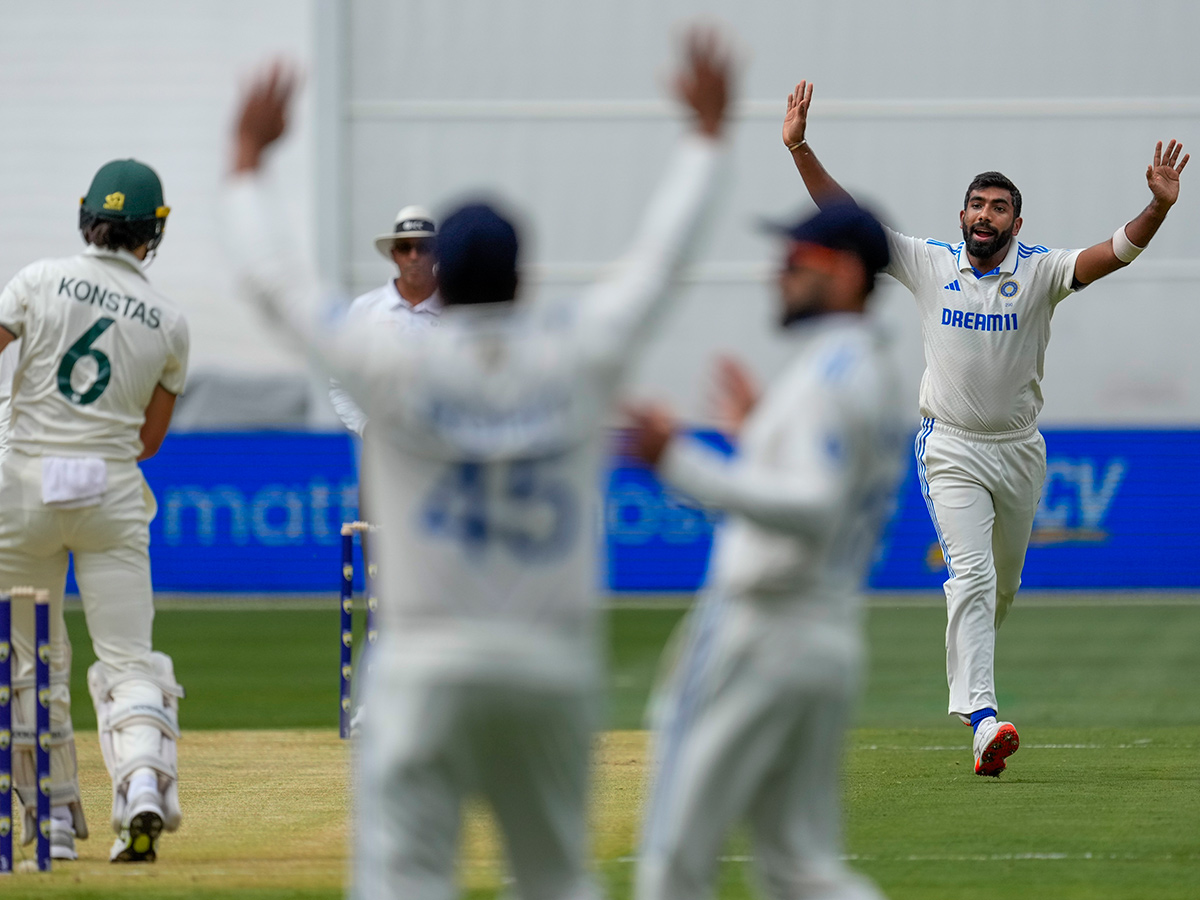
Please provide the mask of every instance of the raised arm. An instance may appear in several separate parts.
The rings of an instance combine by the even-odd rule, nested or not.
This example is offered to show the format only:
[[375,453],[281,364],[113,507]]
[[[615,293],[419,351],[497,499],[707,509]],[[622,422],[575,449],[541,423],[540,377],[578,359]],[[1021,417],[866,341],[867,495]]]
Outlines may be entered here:
[[630,249],[616,264],[612,275],[591,287],[580,302],[579,332],[589,352],[615,362],[631,358],[640,337],[646,333],[649,320],[663,308],[673,281],[695,247],[712,207],[723,148],[722,137],[732,85],[732,63],[714,31],[693,28],[688,37],[685,62],[676,78],[676,92],[691,114],[691,130],[668,163],[667,176],[653,194]]
[[829,204],[846,202],[854,200],[825,169],[816,156],[806,138],[807,117],[814,86],[806,81],[801,81],[787,99],[787,108],[782,132],[783,142],[787,147],[813,201],[822,208]]
[[[375,377],[385,370],[396,377],[405,364],[398,356],[392,333],[384,335],[365,322],[349,320],[334,324],[319,321],[312,311],[316,300],[316,281],[307,274],[308,266],[300,259],[263,182],[264,153],[286,133],[290,102],[296,86],[296,77],[284,66],[277,63],[245,92],[237,118],[232,149],[231,177],[222,197],[226,240],[241,293],[260,307],[279,336],[305,352],[319,368],[336,378],[356,399],[365,400],[382,381]],[[387,383],[393,393],[397,383],[393,380]]]
[[1191,156],[1185,155],[1180,159],[1184,146],[1172,139],[1164,150],[1161,140],[1156,145],[1153,160],[1146,170],[1146,179],[1152,195],[1151,201],[1139,215],[1114,233],[1113,237],[1083,250],[1076,259],[1074,278],[1077,286],[1085,285],[1128,265],[1150,242],[1179,196],[1180,175]]

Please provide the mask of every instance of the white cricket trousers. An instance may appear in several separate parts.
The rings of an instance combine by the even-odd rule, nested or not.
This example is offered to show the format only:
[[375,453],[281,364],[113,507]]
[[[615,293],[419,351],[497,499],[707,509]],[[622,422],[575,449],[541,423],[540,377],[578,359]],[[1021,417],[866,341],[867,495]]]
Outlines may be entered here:
[[[150,574],[148,526],[157,507],[136,463],[107,462],[108,487],[99,505],[76,509],[54,509],[41,501],[41,458],[9,450],[0,462],[0,589],[27,585],[50,592],[51,748],[52,803],[57,805],[79,800],[77,770],[71,726],[69,689],[71,649],[63,617],[63,596],[69,556],[74,555],[74,566],[90,638],[97,658],[117,673],[144,672],[153,676],[151,635],[154,614]],[[13,602],[14,680],[32,686],[35,681],[35,635],[33,603]],[[153,677],[127,681],[113,690],[115,699],[132,703],[162,700]],[[132,726],[123,733],[131,752],[157,750],[162,736],[154,726]],[[24,721],[33,723],[35,692],[21,690],[16,710]]]
[[463,800],[480,795],[489,803],[502,835],[517,895],[525,900],[595,900],[598,896],[590,874],[586,820],[591,747],[596,719],[597,693],[594,683],[582,688],[574,678],[558,684],[539,678],[514,677],[512,672],[446,674],[409,665],[384,637],[375,645],[365,691],[364,720],[356,749],[354,858],[351,896],[357,900],[452,900],[460,895],[455,876]]
[[1021,574],[1046,471],[1045,441],[1034,425],[1020,432],[1001,434],[977,434],[925,419],[916,440],[916,460],[921,487],[941,545],[949,577],[944,585],[948,616],[946,636],[949,713],[967,721],[972,713],[985,708],[998,709],[994,672],[996,631],[1008,613],[1021,582]]
[[846,727],[859,687],[862,652],[857,622],[809,619],[789,611],[753,609],[711,593],[703,596],[684,624],[683,651],[653,700],[655,759],[653,781],[642,830],[634,893],[636,900],[704,900],[712,895],[722,849],[732,828],[741,820],[750,824],[756,870],[765,896],[782,900],[882,900],[872,883],[848,869],[841,859],[841,765]]

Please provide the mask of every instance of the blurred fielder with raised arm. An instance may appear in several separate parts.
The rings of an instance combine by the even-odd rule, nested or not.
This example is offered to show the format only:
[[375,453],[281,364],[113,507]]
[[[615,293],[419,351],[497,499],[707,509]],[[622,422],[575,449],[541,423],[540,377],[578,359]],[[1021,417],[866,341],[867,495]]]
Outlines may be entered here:
[[720,851],[732,826],[744,819],[752,829],[755,861],[767,896],[775,898],[877,898],[874,887],[848,870],[840,860],[840,765],[845,728],[858,689],[863,656],[859,592],[902,471],[907,434],[900,416],[895,374],[885,355],[883,339],[862,313],[878,272],[888,263],[887,240],[877,219],[853,204],[833,205],[785,230],[787,256],[778,278],[782,323],[797,343],[797,357],[759,400],[743,369],[728,361],[723,370],[725,419],[740,436],[736,456],[729,461],[699,442],[678,434],[672,414],[657,405],[632,406],[634,448],[669,484],[730,515],[717,536],[707,586],[685,622],[686,646],[655,698],[655,772],[642,835],[636,883],[636,900],[703,900],[711,895]]
[[[1058,303],[1077,290],[1129,264],[1146,247],[1179,195],[1179,177],[1189,158],[1173,139],[1164,150],[1160,141],[1145,174],[1152,197],[1148,207],[1108,238],[1084,250],[1052,250],[1040,244],[1020,242],[1022,199],[1014,183],[998,172],[982,172],[968,186],[959,219],[963,239],[955,245],[888,232],[892,260],[887,271],[914,293],[920,318],[927,367],[920,387],[921,428],[915,443],[920,483],[946,562],[948,711],[974,726],[975,773],[997,777],[1020,744],[1015,726],[998,718],[994,678],[995,635],[1015,598],[1046,470],[1045,444],[1036,424],[1043,402],[1040,386],[1051,318]],[[805,135],[813,85],[802,81],[788,98],[782,137],[813,200],[821,206],[848,197],[817,159]]]
[[[110,854],[113,861],[154,861],[160,832],[180,827],[176,755],[178,686],[169,656],[152,650],[153,602],[148,544],[156,504],[136,463],[155,455],[167,431],[176,397],[184,388],[189,342],[184,316],[146,280],[144,266],[161,241],[168,211],[157,174],[146,165],[131,159],[111,161],[97,172],[81,205],[78,223],[87,248],[75,257],[39,261],[20,271],[0,294],[0,352],[18,355],[12,382],[7,452],[0,463],[0,586],[29,585],[51,592],[51,854],[58,859],[76,859],[75,839],[88,837],[79,792],[69,693],[71,649],[61,611],[68,560],[72,555],[88,629],[98,661],[88,670],[88,685],[95,704],[103,756],[113,781],[112,827],[118,835]],[[29,604],[13,605],[17,731],[14,780],[26,810],[25,840],[32,840],[36,776],[34,746],[34,610]]]
[[367,714],[360,741],[354,897],[440,898],[454,896],[455,853],[463,798],[476,792],[488,800],[498,820],[520,896],[533,900],[592,897],[585,820],[589,756],[602,666],[596,633],[599,482],[608,417],[619,382],[664,304],[709,212],[722,153],[721,140],[729,88],[729,64],[714,35],[693,32],[677,84],[694,126],[673,157],[628,254],[610,277],[573,302],[533,305],[517,300],[518,232],[489,204],[467,204],[444,219],[439,232],[439,287],[446,308],[439,329],[417,335],[383,333],[352,320],[334,332],[299,318],[293,292],[305,291],[261,182],[261,153],[283,134],[291,81],[277,69],[250,90],[241,112],[227,204],[233,248],[250,297],[275,319],[280,335],[300,345],[348,390],[371,420],[365,463],[380,530],[375,540],[381,571],[380,637],[365,690]]

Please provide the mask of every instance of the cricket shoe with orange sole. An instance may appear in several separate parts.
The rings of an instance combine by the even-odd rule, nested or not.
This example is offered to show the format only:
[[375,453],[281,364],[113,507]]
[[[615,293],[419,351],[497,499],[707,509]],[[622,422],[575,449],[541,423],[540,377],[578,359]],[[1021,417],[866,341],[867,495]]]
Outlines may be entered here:
[[1001,722],[989,717],[980,723],[974,737],[975,774],[982,776],[998,777],[1006,767],[1005,759],[1015,753],[1019,747],[1019,736],[1013,724],[1008,722]]

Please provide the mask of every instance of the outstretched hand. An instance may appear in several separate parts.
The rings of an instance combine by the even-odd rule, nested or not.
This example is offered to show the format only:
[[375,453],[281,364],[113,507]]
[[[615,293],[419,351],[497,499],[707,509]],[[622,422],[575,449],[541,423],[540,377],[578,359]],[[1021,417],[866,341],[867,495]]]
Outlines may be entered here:
[[784,144],[790,147],[804,140],[805,136],[808,110],[811,102],[813,85],[805,81],[801,81],[787,98],[787,106],[782,134]]
[[1183,145],[1172,138],[1164,152],[1162,141],[1157,142],[1152,164],[1147,167],[1146,176],[1148,185],[1156,201],[1169,207],[1175,203],[1179,195],[1180,175],[1190,158],[1190,154],[1184,155],[1181,161],[1179,157],[1183,149]]
[[713,398],[713,404],[718,426],[727,433],[736,436],[740,431],[745,420],[758,402],[760,391],[755,380],[747,368],[733,357],[723,356],[717,360]]
[[292,68],[277,60],[265,74],[256,79],[245,94],[236,120],[233,168],[235,172],[255,171],[259,168],[263,151],[282,136],[287,128],[290,101],[297,84],[297,77]]
[[696,26],[689,30],[686,41],[686,60],[675,80],[677,96],[694,112],[698,131],[710,137],[720,137],[726,117],[730,94],[733,89],[733,66],[728,48],[713,28]]
[[675,434],[678,426],[675,418],[668,408],[660,404],[647,402],[631,403],[623,405],[623,411],[632,423],[624,437],[623,448],[626,452],[640,459],[652,467],[656,467],[671,440]]

